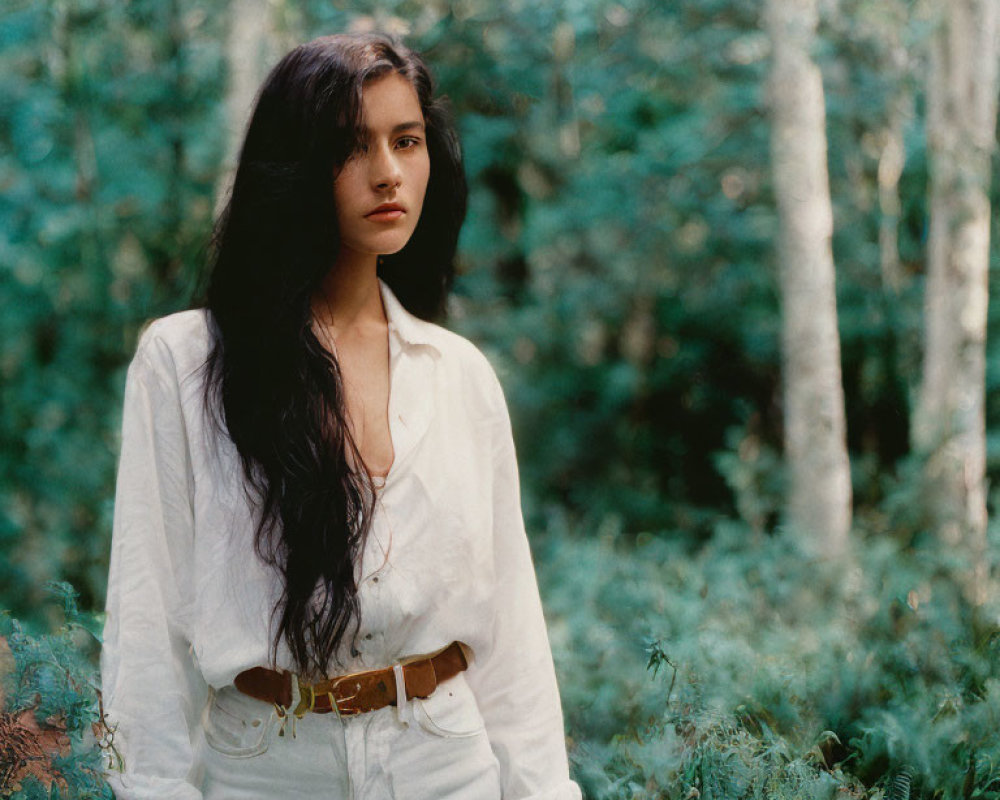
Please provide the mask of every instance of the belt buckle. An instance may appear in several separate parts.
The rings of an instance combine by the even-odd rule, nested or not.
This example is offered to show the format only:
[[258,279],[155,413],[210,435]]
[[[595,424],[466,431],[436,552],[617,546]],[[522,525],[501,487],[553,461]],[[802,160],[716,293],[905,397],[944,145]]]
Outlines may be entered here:
[[362,709],[358,708],[341,708],[340,703],[352,700],[358,696],[357,690],[351,695],[341,698],[336,696],[337,690],[341,684],[355,677],[354,675],[347,675],[339,677],[333,681],[327,694],[332,709],[336,710],[339,717],[352,717],[362,714]]

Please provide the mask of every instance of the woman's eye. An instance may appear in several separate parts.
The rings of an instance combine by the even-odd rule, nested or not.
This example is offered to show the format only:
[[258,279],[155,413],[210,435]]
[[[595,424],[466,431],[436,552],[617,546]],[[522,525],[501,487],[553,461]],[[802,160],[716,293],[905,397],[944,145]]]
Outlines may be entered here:
[[396,143],[403,149],[408,149],[413,147],[419,144],[420,140],[415,137],[403,137]]

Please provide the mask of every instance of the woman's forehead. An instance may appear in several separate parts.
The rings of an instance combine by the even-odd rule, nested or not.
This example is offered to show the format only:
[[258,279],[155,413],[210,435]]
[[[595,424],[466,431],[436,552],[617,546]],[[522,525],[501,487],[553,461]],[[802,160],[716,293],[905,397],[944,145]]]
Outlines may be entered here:
[[416,91],[409,81],[397,73],[392,73],[364,85],[362,92],[362,132],[369,134],[384,134],[392,135],[410,128],[423,129],[424,119]]

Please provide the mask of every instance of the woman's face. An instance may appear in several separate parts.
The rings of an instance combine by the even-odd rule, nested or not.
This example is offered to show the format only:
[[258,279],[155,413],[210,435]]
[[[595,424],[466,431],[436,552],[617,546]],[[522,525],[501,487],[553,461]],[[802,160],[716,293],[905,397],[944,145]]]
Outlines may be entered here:
[[[430,160],[427,148],[423,117],[416,92],[410,83],[397,73],[392,73],[364,85],[362,101],[365,146],[344,164],[334,183],[334,192],[342,249],[357,254],[391,254],[403,249],[415,229],[421,212],[430,172]],[[375,210],[385,204],[393,204],[394,209],[381,212]]]

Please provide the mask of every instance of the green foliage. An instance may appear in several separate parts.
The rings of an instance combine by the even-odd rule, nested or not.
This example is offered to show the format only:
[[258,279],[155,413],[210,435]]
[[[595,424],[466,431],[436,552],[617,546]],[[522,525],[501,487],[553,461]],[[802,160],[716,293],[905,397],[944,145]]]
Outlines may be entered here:
[[67,583],[55,583],[45,587],[60,603],[64,621],[55,631],[37,636],[30,635],[19,622],[5,613],[0,616],[0,643],[5,642],[9,656],[0,660],[0,757],[0,791],[4,796],[25,800],[37,798],[111,798],[112,794],[101,776],[101,753],[94,740],[93,725],[99,720],[98,681],[96,666],[99,639],[95,633],[98,623],[93,615],[79,611],[76,593]]
[[[763,52],[754,12],[734,3],[716,16],[702,3],[628,5],[592,1],[555,16],[552,28],[538,31],[553,49],[536,67],[548,75],[548,92],[520,116],[522,122],[504,137],[510,147],[476,146],[498,129],[468,128],[468,148],[494,154],[478,189],[494,195],[482,208],[506,210],[490,239],[472,240],[469,257],[493,265],[494,281],[471,275],[464,285],[474,307],[493,308],[504,294],[513,309],[500,329],[479,313],[464,327],[511,361],[508,371],[528,486],[540,495],[598,519],[609,513],[623,514],[626,527],[641,530],[682,527],[698,509],[732,502],[712,463],[712,453],[724,446],[723,430],[738,423],[767,429],[776,376],[777,315],[767,262],[774,219],[767,188],[767,137],[762,104]],[[500,163],[511,149],[520,155],[515,163]],[[734,306],[748,314],[738,320]]]
[[553,634],[579,778],[592,798],[882,797],[901,769],[909,770],[915,798],[1000,797],[1000,597],[994,588],[988,605],[971,607],[961,591],[970,565],[955,551],[923,538],[905,546],[890,536],[857,533],[850,562],[837,566],[812,560],[791,530],[760,538],[748,525],[718,520],[712,541],[691,552],[677,542],[649,535],[632,542],[608,528],[596,537],[572,534],[554,516],[539,554],[545,576],[547,608],[555,620]]
[[139,327],[148,318],[184,306],[192,271],[198,267],[206,241],[222,146],[219,100],[224,90],[218,18],[178,3],[51,1],[6,3],[0,17],[0,303],[0,548],[0,607],[11,607],[19,617],[41,624],[41,588],[50,579],[68,579],[81,590],[84,607],[96,607],[103,599],[122,385]]

